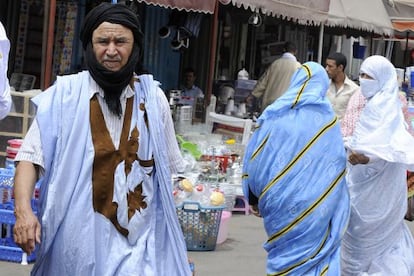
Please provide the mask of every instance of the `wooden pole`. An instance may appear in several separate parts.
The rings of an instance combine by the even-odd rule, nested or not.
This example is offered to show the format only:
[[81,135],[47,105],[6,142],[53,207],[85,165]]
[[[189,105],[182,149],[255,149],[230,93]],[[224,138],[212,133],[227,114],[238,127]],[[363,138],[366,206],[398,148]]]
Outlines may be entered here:
[[[48,10],[48,17],[46,26],[47,26],[46,49],[44,58],[45,62],[44,67],[43,84],[41,84],[41,89],[43,90],[47,88],[51,85],[52,72],[53,54],[54,34],[55,24],[56,4],[56,0],[45,0],[45,7],[48,7],[47,12]],[[45,16],[46,18],[46,13]]]
[[214,9],[212,26],[210,32],[211,43],[210,47],[211,51],[210,50],[210,55],[209,74],[207,80],[207,89],[205,97],[205,106],[208,106],[210,102],[210,98],[212,94],[212,90],[214,77],[215,64],[216,60],[217,44],[218,22],[218,16],[219,2],[220,1],[216,0],[215,11]]

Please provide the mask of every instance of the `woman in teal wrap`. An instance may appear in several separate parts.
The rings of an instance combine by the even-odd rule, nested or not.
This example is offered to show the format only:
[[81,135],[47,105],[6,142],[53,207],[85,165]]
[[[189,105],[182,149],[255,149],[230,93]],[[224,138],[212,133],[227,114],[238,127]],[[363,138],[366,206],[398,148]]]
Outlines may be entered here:
[[289,88],[279,99],[265,109],[257,122],[257,128],[254,132],[245,152],[243,171],[243,191],[256,214],[262,217],[268,238],[263,248],[268,252],[267,263],[267,275],[340,275],[340,244],[349,219],[349,196],[345,180],[346,156],[338,122],[329,102],[325,96],[329,83],[327,73],[322,66],[314,62],[307,62],[293,75]]

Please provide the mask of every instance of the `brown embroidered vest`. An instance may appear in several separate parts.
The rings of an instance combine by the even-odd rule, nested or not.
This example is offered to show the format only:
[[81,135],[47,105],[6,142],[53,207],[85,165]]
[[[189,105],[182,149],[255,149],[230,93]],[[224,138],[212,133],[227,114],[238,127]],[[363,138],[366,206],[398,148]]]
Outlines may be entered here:
[[[133,97],[128,98],[127,101],[122,131],[118,150],[115,148],[105,122],[96,94],[91,100],[90,111],[90,120],[93,144],[95,152],[92,177],[93,203],[94,210],[102,214],[110,220],[121,234],[128,236],[128,230],[120,226],[117,217],[117,204],[112,202],[114,190],[114,176],[116,168],[121,161],[125,161],[125,174],[128,175],[131,170],[132,163],[138,159],[137,153],[139,144],[138,139],[139,133],[136,127],[132,131],[130,140],[128,139],[131,122],[133,103]],[[126,195],[128,203],[128,217],[129,219],[134,215],[135,211],[146,208],[146,204],[143,200],[141,183],[135,188],[134,192],[130,192]],[[153,165],[153,160],[150,160],[149,165]]]

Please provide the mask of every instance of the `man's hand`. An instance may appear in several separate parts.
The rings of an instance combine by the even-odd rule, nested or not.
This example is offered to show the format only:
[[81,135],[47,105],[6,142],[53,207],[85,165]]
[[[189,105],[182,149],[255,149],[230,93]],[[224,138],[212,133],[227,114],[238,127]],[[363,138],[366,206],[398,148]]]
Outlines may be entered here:
[[34,251],[36,243],[40,243],[41,226],[36,216],[33,212],[29,206],[29,209],[21,210],[15,210],[16,221],[13,230],[14,240],[17,245],[21,247],[23,251],[30,255]]
[[246,103],[251,105],[252,103],[253,105],[254,99],[255,97],[251,94],[249,94],[245,99],[245,101]]
[[369,157],[365,156],[364,154],[356,153],[351,151],[350,156],[349,154],[348,160],[352,165],[361,164],[367,164],[369,161]]
[[258,207],[258,205],[256,204],[254,205],[250,205],[250,210],[252,213],[254,215],[258,217],[262,217],[260,214]]

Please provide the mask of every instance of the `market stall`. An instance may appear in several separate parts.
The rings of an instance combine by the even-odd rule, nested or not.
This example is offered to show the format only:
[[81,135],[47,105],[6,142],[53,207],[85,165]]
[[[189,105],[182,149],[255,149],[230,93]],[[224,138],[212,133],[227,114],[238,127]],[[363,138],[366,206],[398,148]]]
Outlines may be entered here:
[[[240,128],[227,129],[223,132],[214,128],[214,121],[207,119],[206,123],[191,124],[191,122],[175,121],[177,132],[177,140],[181,149],[185,164],[185,169],[178,175],[174,176],[174,185],[173,192],[176,205],[180,208],[185,207],[188,203],[197,210],[196,214],[204,213],[208,214],[219,206],[223,206],[217,238],[217,243],[222,243],[227,239],[228,224],[233,212],[242,212],[249,215],[250,207],[244,199],[241,182],[242,168],[242,161],[245,144],[243,144],[243,133]],[[194,232],[199,233],[212,225],[203,224],[196,229],[187,225],[188,221],[180,217],[186,215],[182,210],[178,212],[179,218],[187,243],[189,250],[204,250],[206,248],[196,249],[197,245],[190,239],[199,238]],[[210,241],[206,250],[215,250]],[[243,120],[234,117],[218,114],[232,119]],[[207,237],[215,236],[212,230]],[[250,123],[249,136],[252,124]]]

